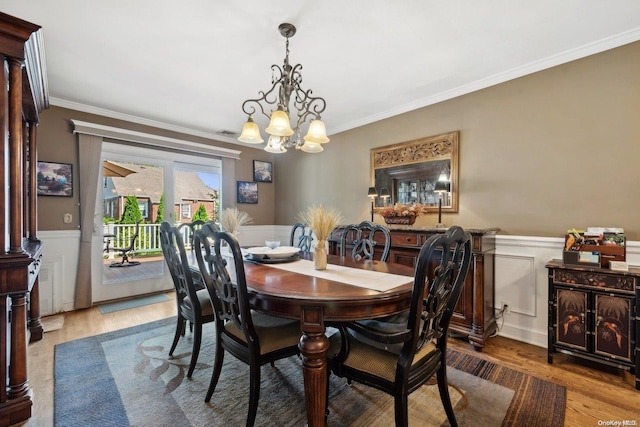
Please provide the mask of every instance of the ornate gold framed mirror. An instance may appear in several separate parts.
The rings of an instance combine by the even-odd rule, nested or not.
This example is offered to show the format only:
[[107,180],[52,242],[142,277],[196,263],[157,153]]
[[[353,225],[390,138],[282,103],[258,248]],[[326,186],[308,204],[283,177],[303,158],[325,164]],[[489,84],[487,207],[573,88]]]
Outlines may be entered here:
[[[442,197],[442,211],[451,213],[458,212],[458,153],[459,131],[419,139],[382,147],[371,149],[371,185],[376,188],[378,196],[375,205],[379,208],[399,203],[406,205],[419,205],[424,212],[438,212],[439,202]],[[442,189],[442,181],[447,178],[446,191],[442,192],[437,190]],[[379,197],[386,193],[390,197]]]

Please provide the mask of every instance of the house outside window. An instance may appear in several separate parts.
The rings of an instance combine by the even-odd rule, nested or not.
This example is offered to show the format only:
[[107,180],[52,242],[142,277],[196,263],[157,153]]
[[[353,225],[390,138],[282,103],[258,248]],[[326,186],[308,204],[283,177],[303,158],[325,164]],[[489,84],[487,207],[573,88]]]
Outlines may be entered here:
[[148,203],[144,202],[138,201],[138,206],[140,210],[141,214],[143,218],[148,218]]
[[191,204],[182,204],[181,207],[181,216],[184,218],[191,218]]

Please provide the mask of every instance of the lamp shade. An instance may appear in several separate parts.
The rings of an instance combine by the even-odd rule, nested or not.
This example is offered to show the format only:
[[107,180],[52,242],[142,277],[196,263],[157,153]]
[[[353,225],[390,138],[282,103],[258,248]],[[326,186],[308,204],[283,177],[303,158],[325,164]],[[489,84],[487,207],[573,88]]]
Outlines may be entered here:
[[264,142],[260,135],[260,131],[258,126],[250,116],[244,126],[243,124],[242,132],[238,139],[241,142],[256,144]]
[[307,141],[305,138],[305,142],[301,148],[302,151],[309,153],[318,153],[323,151],[325,149],[319,143]]
[[449,190],[449,186],[447,181],[437,181],[435,184],[434,188],[434,192],[448,192]]
[[288,114],[280,108],[272,113],[269,125],[265,130],[268,134],[276,136],[290,136],[295,132],[291,129]]
[[305,142],[320,143],[326,143],[330,141],[326,134],[326,128],[324,123],[321,120],[317,119],[312,121],[311,121],[307,135],[306,134],[304,138]]
[[267,144],[264,148],[265,151],[276,154],[283,153],[287,151],[287,149],[282,145],[280,137],[271,135],[269,138]]
[[372,199],[376,197],[377,195],[377,191],[375,187],[369,187],[368,192],[368,196],[372,198]]
[[380,195],[382,198],[386,198],[390,197],[390,195],[387,188],[382,188],[380,194]]

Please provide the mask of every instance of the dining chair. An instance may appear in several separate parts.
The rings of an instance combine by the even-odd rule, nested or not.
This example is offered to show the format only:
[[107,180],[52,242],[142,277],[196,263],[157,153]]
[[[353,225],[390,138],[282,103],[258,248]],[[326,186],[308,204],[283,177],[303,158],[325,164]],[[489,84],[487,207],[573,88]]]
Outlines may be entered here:
[[[215,230],[209,223],[196,232],[194,241],[197,263],[214,306],[216,318],[215,329],[215,362],[209,387],[204,402],[209,402],[215,390],[222,368],[225,351],[250,366],[249,405],[246,426],[254,426],[260,391],[261,365],[299,354],[298,343],[301,336],[301,329],[298,321],[270,316],[254,310],[250,307],[242,253],[237,239],[231,233]],[[227,260],[231,254],[235,270],[235,283],[231,280],[227,267]]]
[[170,272],[173,281],[176,294],[177,312],[177,321],[175,335],[168,355],[172,356],[181,336],[185,336],[186,322],[190,323],[190,328],[193,332],[193,341],[192,354],[187,375],[190,378],[195,368],[201,346],[202,336],[202,325],[214,321],[215,317],[212,304],[207,290],[203,288],[198,291],[195,285],[193,274],[190,268],[181,233],[177,228],[164,221],[160,227],[160,241],[164,257]]
[[341,234],[340,241],[340,252],[341,256],[346,256],[347,246],[352,245],[351,255],[355,258],[360,259],[374,259],[375,251],[376,247],[379,243],[376,237],[382,235],[383,241],[382,252],[380,257],[380,261],[386,262],[389,255],[391,244],[391,237],[389,229],[379,224],[376,224],[369,221],[364,221],[358,224],[352,224],[345,226]]
[[[417,262],[408,317],[404,327],[394,331],[382,330],[357,322],[339,324],[340,332],[330,336],[329,363],[330,371],[339,376],[376,388],[393,396],[396,427],[408,427],[408,396],[422,385],[435,374],[442,403],[451,426],[457,425],[448,389],[446,366],[447,339],[449,324],[468,272],[471,258],[471,235],[460,227],[452,226],[444,233],[431,236],[422,247]],[[364,336],[369,340],[379,343],[384,347],[373,346],[356,337]]]
[[140,226],[140,220],[136,224],[134,233],[129,239],[129,244],[125,247],[114,247],[110,249],[120,253],[123,259],[119,262],[114,262],[110,264],[110,267],[123,267],[139,265],[142,264],[138,261],[131,261],[129,258],[129,254],[133,252],[135,248],[135,243],[139,236]]
[[297,223],[292,226],[290,237],[290,246],[298,247],[304,252],[310,252],[312,247],[313,240],[313,231],[307,224],[301,223]]
[[195,220],[188,223],[182,223],[179,225],[177,227],[183,237],[183,241],[189,241],[190,247],[193,247],[194,238],[195,232],[205,224],[205,221],[201,220]]

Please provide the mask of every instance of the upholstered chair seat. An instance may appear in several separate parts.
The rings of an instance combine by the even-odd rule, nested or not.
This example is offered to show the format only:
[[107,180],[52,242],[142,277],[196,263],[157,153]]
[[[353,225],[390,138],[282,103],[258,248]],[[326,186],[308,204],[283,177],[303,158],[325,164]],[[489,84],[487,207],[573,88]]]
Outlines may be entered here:
[[[281,348],[295,346],[298,344],[301,334],[300,329],[300,325],[298,321],[275,317],[258,312],[252,311],[252,320],[255,331],[261,343],[260,350],[260,354],[266,354]],[[246,345],[246,339],[238,324],[234,322],[227,322],[224,326],[225,331]]]
[[[214,316],[213,307],[207,290],[203,288],[195,292],[199,301],[199,305],[201,308],[201,312],[203,316]],[[194,310],[193,305],[189,296],[188,296],[183,299],[184,310]]]

